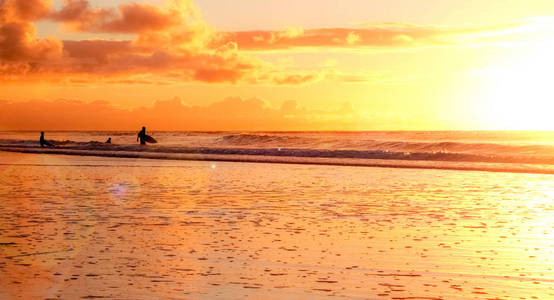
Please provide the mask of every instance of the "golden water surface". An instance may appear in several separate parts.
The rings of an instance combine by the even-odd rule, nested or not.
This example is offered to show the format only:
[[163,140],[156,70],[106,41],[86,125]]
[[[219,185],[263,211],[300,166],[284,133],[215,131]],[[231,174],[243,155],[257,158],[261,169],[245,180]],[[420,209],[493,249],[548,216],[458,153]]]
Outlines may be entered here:
[[330,166],[148,160],[0,153],[0,299],[51,299],[106,298],[129,299],[311,299],[327,297],[359,299],[554,299],[554,220],[554,176],[546,175]]

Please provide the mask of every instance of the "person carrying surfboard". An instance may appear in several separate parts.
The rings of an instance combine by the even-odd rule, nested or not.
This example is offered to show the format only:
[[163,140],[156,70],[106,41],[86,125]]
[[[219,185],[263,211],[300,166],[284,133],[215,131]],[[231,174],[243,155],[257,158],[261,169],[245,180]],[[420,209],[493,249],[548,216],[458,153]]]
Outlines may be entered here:
[[141,131],[138,133],[137,138],[137,140],[138,142],[140,138],[140,144],[142,145],[146,145],[146,130],[144,126],[143,126]]
[[141,145],[145,145],[147,143],[157,143],[157,140],[152,137],[151,136],[146,134],[145,127],[142,127],[142,130],[138,133],[137,138],[137,142],[140,138],[140,143]]

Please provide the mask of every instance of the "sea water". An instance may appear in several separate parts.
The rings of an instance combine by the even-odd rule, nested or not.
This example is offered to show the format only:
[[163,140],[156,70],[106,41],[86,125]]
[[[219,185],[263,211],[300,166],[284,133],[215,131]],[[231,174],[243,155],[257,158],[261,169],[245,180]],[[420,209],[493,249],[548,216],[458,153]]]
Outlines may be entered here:
[[[488,131],[418,132],[268,132],[150,132],[160,143],[143,146],[137,144],[136,132],[70,132],[48,132],[46,136],[57,147],[53,148],[39,148],[37,132],[0,132],[0,150],[21,152],[119,157],[171,159],[178,160],[213,160],[346,165],[431,168],[469,170],[484,170],[554,174],[554,132],[492,132]],[[109,137],[113,138],[111,144],[104,143]]]

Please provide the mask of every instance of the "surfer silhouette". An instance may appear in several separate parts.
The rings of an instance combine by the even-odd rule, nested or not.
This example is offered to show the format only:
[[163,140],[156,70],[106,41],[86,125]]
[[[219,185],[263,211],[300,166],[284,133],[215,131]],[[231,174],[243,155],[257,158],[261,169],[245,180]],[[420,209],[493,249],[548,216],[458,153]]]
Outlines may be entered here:
[[141,131],[138,133],[137,138],[137,142],[140,138],[140,143],[141,145],[145,145],[146,143],[146,130],[144,126],[143,126]]
[[147,142],[150,143],[157,143],[157,140],[152,137],[151,136],[146,134],[146,130],[144,126],[143,126],[141,131],[137,134],[137,142],[140,138],[140,143],[141,145],[145,145]]
[[104,143],[111,144],[111,137],[109,137],[107,141]]
[[40,142],[40,146],[43,147],[47,146],[48,147],[53,147],[55,146],[51,143],[45,140],[44,135],[44,131],[41,131]]

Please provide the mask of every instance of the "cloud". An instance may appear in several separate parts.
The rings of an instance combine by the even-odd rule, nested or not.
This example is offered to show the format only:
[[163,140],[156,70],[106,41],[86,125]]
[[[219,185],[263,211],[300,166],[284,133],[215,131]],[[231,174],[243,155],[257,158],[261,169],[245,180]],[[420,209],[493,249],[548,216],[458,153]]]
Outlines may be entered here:
[[[0,3],[0,71],[4,81],[65,80],[77,77],[92,82],[110,77],[132,76],[139,74],[149,74],[152,80],[170,79],[177,81],[236,82],[249,70],[256,68],[256,59],[236,53],[236,49],[222,45],[216,48],[205,47],[211,36],[211,31],[197,13],[190,0],[172,1],[164,9],[142,3],[132,3],[120,5],[117,11],[104,8],[92,8],[87,0],[68,0],[60,10],[48,13],[50,1],[8,0]],[[48,18],[69,24],[79,30],[137,33],[135,39],[127,41],[106,41],[98,40],[64,41],[54,38],[40,39],[36,37],[35,29],[31,21],[38,18]],[[26,5],[27,1],[31,2],[37,7]]]
[[37,64],[41,61],[59,57],[62,52],[62,43],[58,40],[49,38],[47,39],[39,39],[35,37],[35,27],[30,23],[7,23],[5,24],[0,24],[0,60],[11,62],[27,61]]
[[[53,38],[42,39],[36,38],[35,27],[31,22],[44,16],[48,13],[50,1],[40,0],[17,1],[15,0],[4,0],[0,2],[0,61],[17,63],[13,66],[1,66],[0,70],[12,70],[17,69],[20,64],[25,61],[34,63],[35,65],[40,61],[54,58],[62,54],[62,45],[60,41]],[[27,67],[31,68],[34,66],[30,65]]]
[[98,63],[103,63],[108,62],[109,58],[115,55],[123,55],[135,52],[130,41],[118,41],[96,40],[84,40],[80,41],[63,41],[63,47],[68,57],[72,58],[88,60]]
[[[140,2],[121,4],[115,8],[93,7],[88,0],[66,0],[60,9],[52,10],[52,2],[48,0],[0,0],[0,82],[32,82],[36,81],[94,83],[145,83],[164,84],[175,82],[233,83],[291,85],[308,84],[327,79],[353,83],[373,80],[363,74],[341,74],[337,71],[321,67],[303,70],[292,69],[267,62],[255,55],[259,51],[319,51],[323,49],[339,49],[343,51],[358,51],[362,49],[411,49],[415,47],[445,46],[501,39],[523,25],[515,24],[487,28],[459,29],[428,27],[396,23],[378,23],[364,24],[357,28],[318,28],[306,29],[294,27],[279,31],[268,31],[218,32],[206,23],[192,0],[172,0],[161,6]],[[38,38],[33,21],[49,19],[60,23],[76,32],[115,34],[124,33],[130,35],[130,40],[80,40],[62,41],[55,37]],[[552,22],[535,22],[529,30],[545,30]]]
[[240,50],[262,51],[267,50],[287,50],[301,48],[349,48],[372,47],[412,47],[426,45],[443,45],[448,42],[440,37],[450,32],[437,29],[405,25],[401,27],[394,25],[382,25],[369,28],[326,28],[299,30],[298,29],[292,34],[289,33],[290,30],[282,31],[254,31],[232,32],[222,33],[222,40],[225,42],[235,42]]
[[549,17],[524,20],[517,22],[486,27],[466,28],[439,27],[387,22],[361,24],[355,28],[313,28],[309,29],[295,28],[278,31],[261,30],[230,32],[221,32],[218,39],[213,39],[213,43],[235,43],[239,51],[259,52],[264,51],[309,51],[334,50],[349,51],[372,50],[393,50],[412,49],[420,47],[447,47],[452,46],[501,45],[505,43],[523,43],[541,36],[549,38],[554,31],[554,18]]
[[308,72],[301,74],[286,74],[278,75],[273,78],[273,82],[282,85],[295,85],[311,83],[319,81],[326,77],[326,72]]
[[265,100],[257,98],[245,99],[234,97],[230,97],[206,106],[193,106],[185,105],[180,98],[176,97],[172,99],[156,101],[152,106],[133,109],[122,109],[114,106],[105,101],[83,102],[72,100],[64,100],[48,101],[38,100],[23,102],[0,101],[0,109],[5,117],[0,120],[0,130],[58,130],[62,129],[83,130],[135,130],[144,124],[153,130],[297,130],[301,128],[307,130],[332,129],[352,129],[359,123],[362,117],[356,114],[351,104],[345,103],[335,110],[314,110],[301,107],[295,100],[284,101],[280,107],[272,107]]
[[[1,21],[0,30],[0,80],[30,82],[35,81],[95,83],[100,82],[123,82],[123,77],[128,83],[137,80],[141,82],[180,82],[193,81],[211,83],[230,83],[247,82],[253,84],[292,84],[313,81],[316,75],[305,75],[298,77],[297,72],[288,73],[254,56],[239,52],[234,42],[222,42],[219,34],[207,25],[190,0],[175,0],[160,8],[144,3],[132,3],[121,5],[116,9],[94,8],[86,0],[67,0],[61,10],[45,13],[48,2],[41,1],[40,12],[27,12],[17,8],[25,0],[13,1],[3,3],[3,13],[12,19],[23,20],[16,23]],[[34,18],[47,18],[61,22],[77,31],[134,33],[134,39],[126,41],[88,40],[61,41],[55,38],[40,39],[36,37],[34,26],[29,20]],[[285,36],[299,36],[302,31],[290,29]]]
[[58,11],[52,12],[49,17],[50,19],[64,23],[70,29],[74,31],[89,32],[122,33],[138,33],[148,31],[159,31],[180,24],[182,15],[174,6],[167,9],[162,9],[152,5],[144,3],[131,3],[119,5],[117,9],[93,8],[87,0],[66,0],[64,6]]
[[50,0],[2,0],[0,3],[0,23],[6,23],[29,22],[45,17],[49,12],[52,1]]

